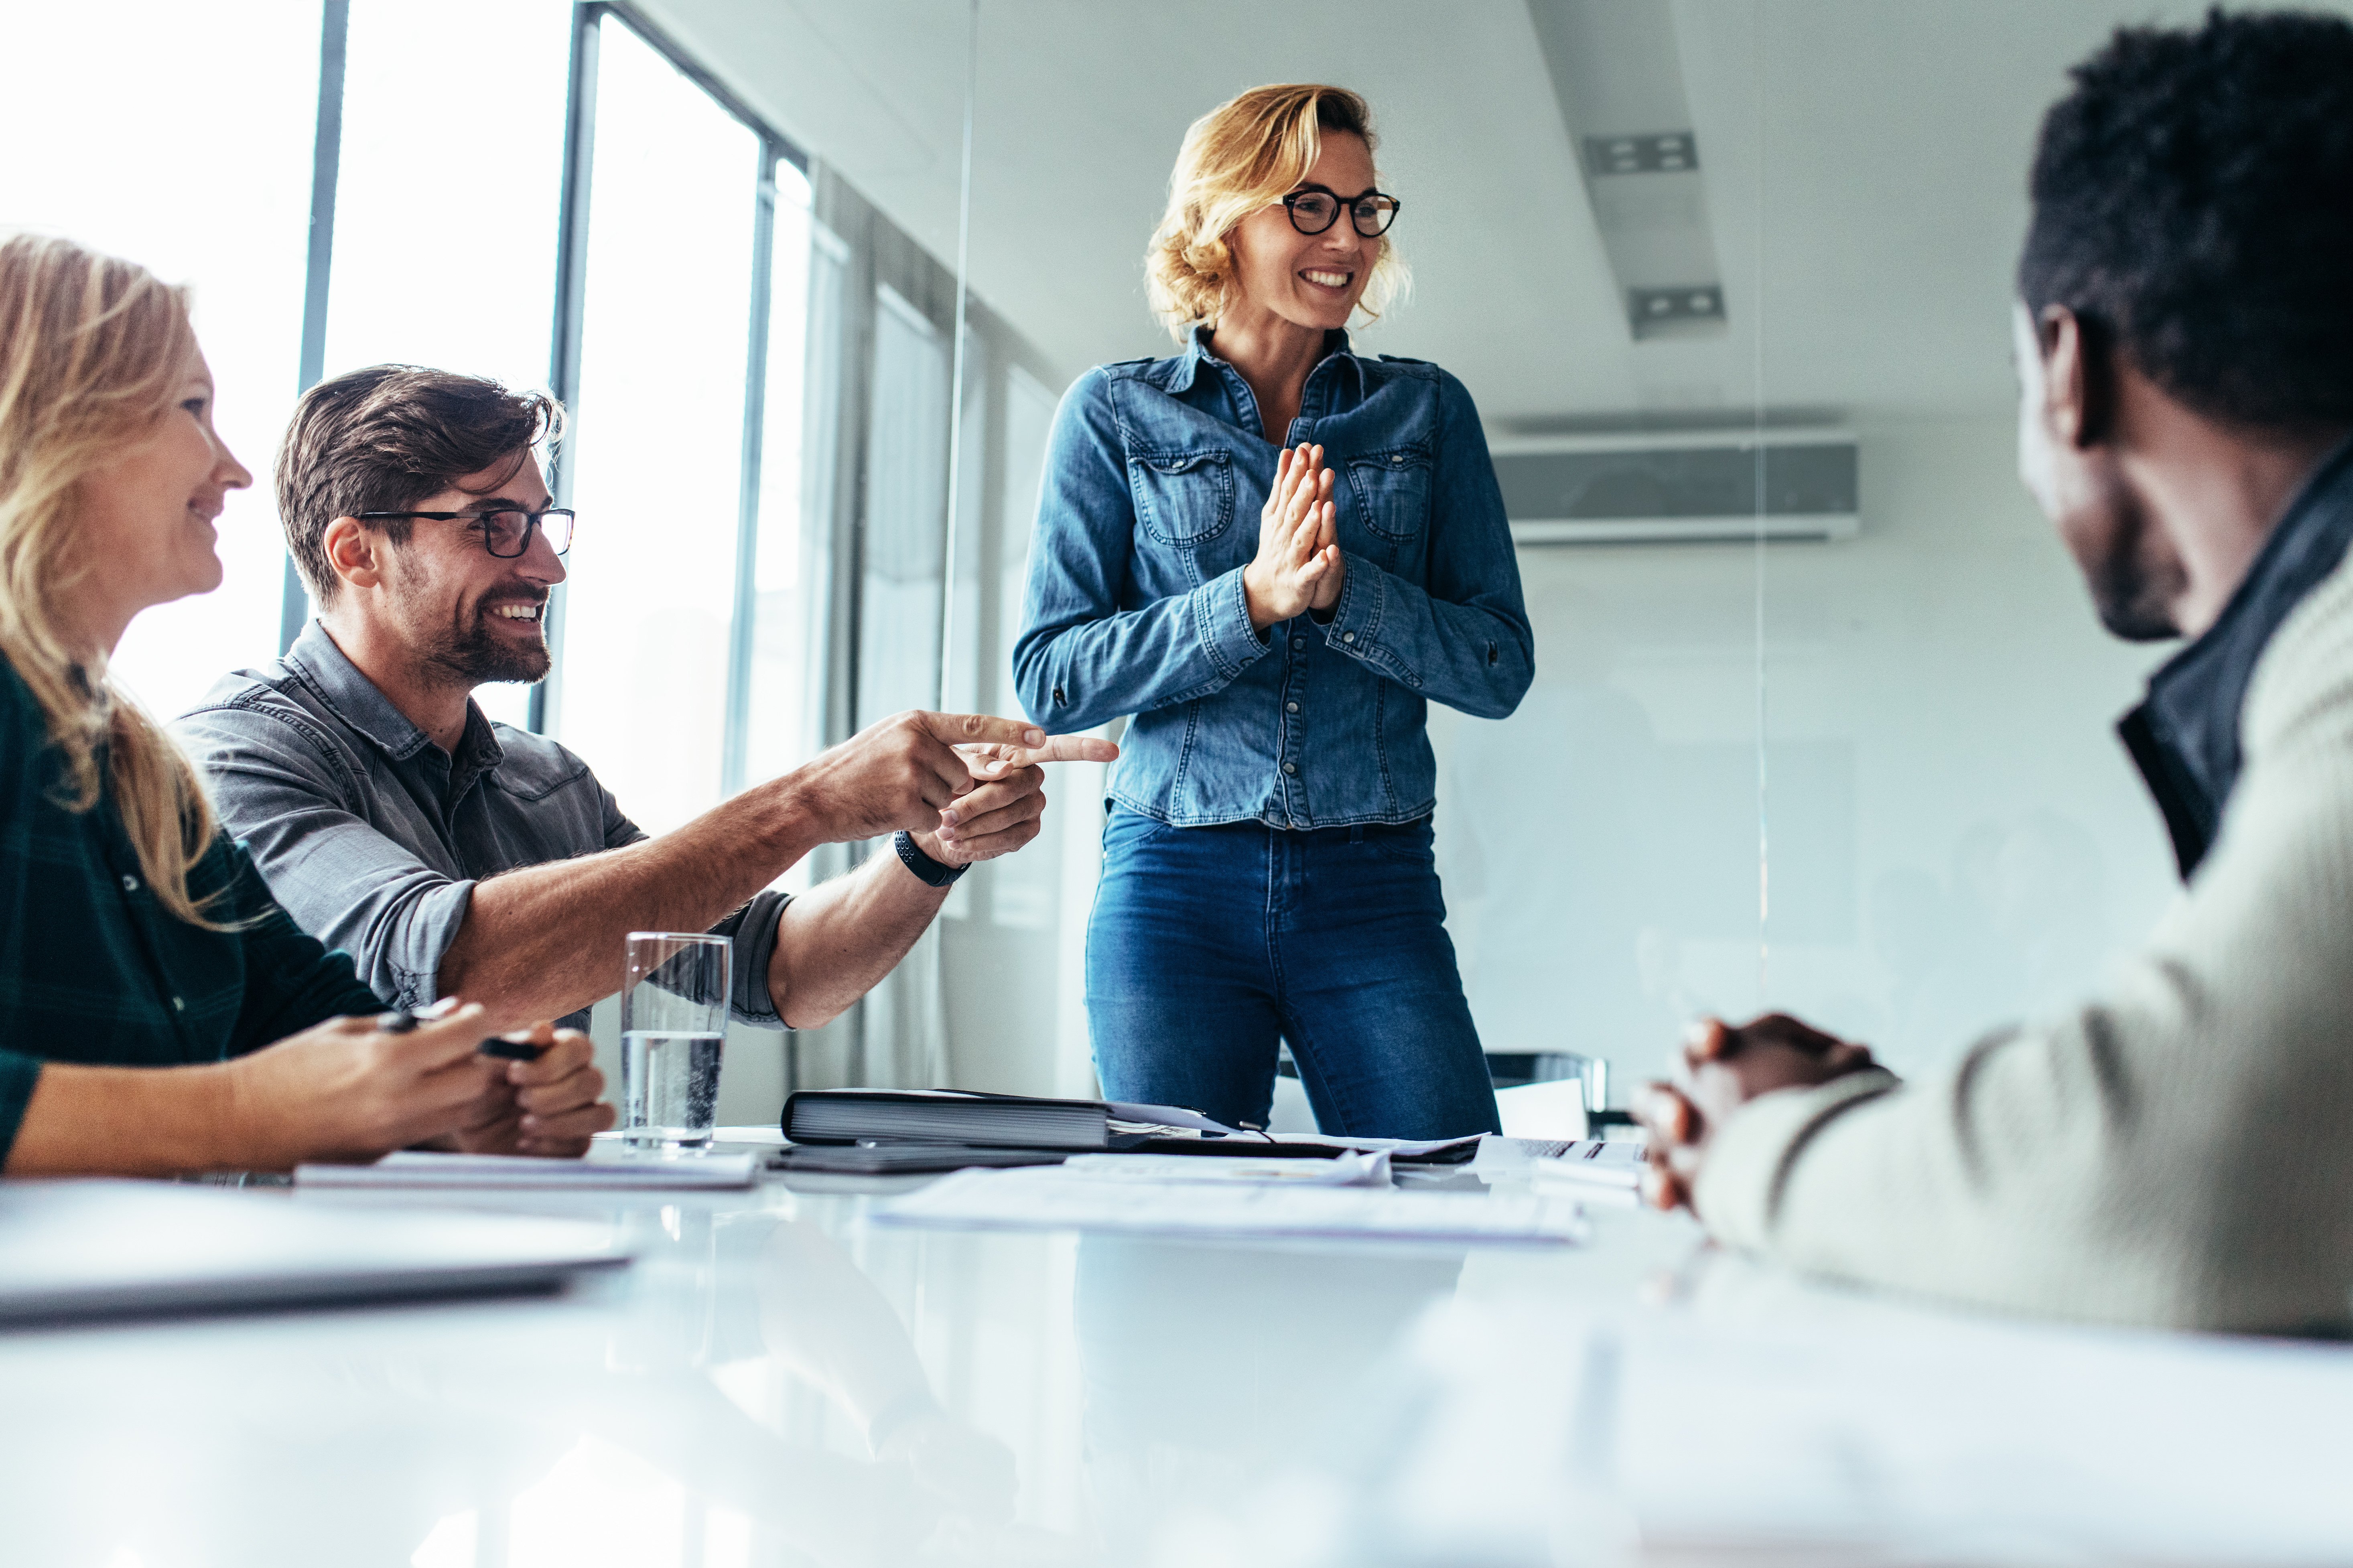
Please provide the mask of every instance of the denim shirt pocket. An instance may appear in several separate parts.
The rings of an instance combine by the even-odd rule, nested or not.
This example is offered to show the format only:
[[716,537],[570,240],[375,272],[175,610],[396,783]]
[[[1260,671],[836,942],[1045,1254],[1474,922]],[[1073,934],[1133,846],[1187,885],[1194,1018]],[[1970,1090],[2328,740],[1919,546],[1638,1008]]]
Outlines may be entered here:
[[1430,511],[1433,467],[1430,453],[1424,446],[1411,445],[1362,453],[1348,459],[1347,473],[1362,523],[1373,533],[1394,542],[1418,539],[1426,526]]
[[1235,502],[1235,481],[1229,452],[1208,447],[1187,452],[1145,452],[1130,457],[1129,468],[1138,521],[1144,531],[1157,542],[1177,548],[1196,548],[1221,535],[1232,522]]

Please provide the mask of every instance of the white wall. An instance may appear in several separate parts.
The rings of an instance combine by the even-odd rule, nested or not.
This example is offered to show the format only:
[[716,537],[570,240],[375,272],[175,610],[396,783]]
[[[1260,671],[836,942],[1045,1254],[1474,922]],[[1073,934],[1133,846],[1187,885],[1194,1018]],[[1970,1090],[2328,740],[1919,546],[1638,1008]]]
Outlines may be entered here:
[[[1526,550],[1520,560],[1537,641],[1537,679],[1518,714],[1493,723],[1432,710],[1440,764],[1439,855],[1466,986],[1489,1050],[1587,1049],[1611,1058],[1620,1084],[1659,1072],[1691,1015],[1782,1007],[1870,1042],[1900,1070],[1941,1063],[1985,1028],[2077,994],[2145,932],[2176,889],[2164,833],[2110,727],[2164,650],[2118,645],[2097,627],[2070,560],[2016,485],[2008,421],[1991,418],[1883,426],[1862,431],[1862,535],[1844,544],[1772,546],[1765,561],[1770,942],[1759,965],[1755,555],[1746,545]],[[1055,831],[1014,863],[976,870],[976,916],[945,922],[951,1081],[964,1088],[1089,1094],[1080,965],[1098,826],[1089,769],[1061,768],[1053,781]],[[783,1095],[777,1037],[733,1031],[722,1089],[721,1121],[766,1121]]]
[[1848,543],[1774,545],[1764,561],[1769,915],[1760,954],[1755,552],[1746,545],[1524,550],[1520,559],[1537,643],[1537,681],[1517,715],[1498,724],[1433,712],[1440,770],[1438,849],[1467,987],[1489,1050],[1577,1049],[1612,1058],[1620,1083],[1658,1073],[1694,1014],[1781,1007],[1872,1042],[1899,1069],[1943,1061],[1986,1026],[2069,997],[2147,931],[2175,889],[2161,826],[2110,728],[2162,651],[2121,646],[2098,629],[2071,563],[2017,482],[2006,420],[1893,424],[1861,433],[1862,536]]

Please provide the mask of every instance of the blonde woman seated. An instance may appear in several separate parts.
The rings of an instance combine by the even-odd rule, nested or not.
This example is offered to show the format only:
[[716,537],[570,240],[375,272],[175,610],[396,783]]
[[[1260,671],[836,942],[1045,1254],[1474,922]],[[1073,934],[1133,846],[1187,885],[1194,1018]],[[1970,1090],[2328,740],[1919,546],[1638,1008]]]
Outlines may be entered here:
[[404,1034],[377,1029],[378,998],[357,983],[351,962],[303,933],[272,900],[243,852],[223,837],[192,767],[167,737],[112,685],[106,663],[131,619],[146,607],[214,588],[222,578],[213,528],[227,492],[252,481],[213,429],[211,374],[194,338],[185,296],[138,267],[59,240],[16,237],[0,244],[0,1156],[9,1175],[169,1173],[213,1168],[283,1168],[307,1159],[363,1158],[422,1142],[538,1154],[577,1154],[612,1119],[585,1036],[538,1026],[530,1037],[549,1047],[533,1062],[488,1059],[476,1047],[501,1021],[469,1005]]

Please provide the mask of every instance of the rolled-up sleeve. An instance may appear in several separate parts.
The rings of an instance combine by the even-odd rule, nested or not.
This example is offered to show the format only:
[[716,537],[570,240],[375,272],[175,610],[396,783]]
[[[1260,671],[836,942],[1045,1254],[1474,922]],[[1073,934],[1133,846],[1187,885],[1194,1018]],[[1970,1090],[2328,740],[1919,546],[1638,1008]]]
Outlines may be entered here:
[[276,713],[212,708],[184,718],[174,729],[205,768],[226,832],[244,847],[277,901],[302,930],[351,954],[362,984],[398,1006],[417,1007],[438,999],[437,972],[468,914],[474,880],[444,875],[364,819],[347,772],[329,749]]
[[764,890],[711,929],[711,934],[727,936],[732,942],[730,1013],[735,1021],[755,1027],[780,1030],[790,1028],[776,1009],[768,985],[768,973],[775,951],[780,918],[791,896],[774,889]]

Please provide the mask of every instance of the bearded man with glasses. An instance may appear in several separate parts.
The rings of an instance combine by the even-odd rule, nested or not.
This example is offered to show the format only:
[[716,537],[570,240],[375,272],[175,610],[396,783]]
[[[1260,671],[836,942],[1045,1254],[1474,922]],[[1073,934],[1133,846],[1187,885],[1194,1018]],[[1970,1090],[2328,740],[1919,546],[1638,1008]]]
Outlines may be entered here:
[[[573,513],[552,506],[538,457],[561,423],[551,398],[446,372],[384,364],[324,381],[301,398],[277,459],[276,489],[291,553],[321,611],[277,662],[227,676],[174,730],[206,772],[228,836],[246,844],[275,896],[306,930],[353,955],[361,979],[394,1004],[415,1008],[460,992],[500,1022],[555,1016],[584,1028],[589,1005],[614,990],[625,936],[633,930],[712,931],[733,940],[733,1016],[758,1026],[813,1027],[834,1017],[889,972],[926,928],[965,866],[1015,850],[1039,832],[1043,761],[1114,758],[1113,745],[981,715],[899,714],[658,838],[638,829],[581,758],[545,737],[489,721],[470,696],[477,684],[542,679],[552,665],[542,621],[573,537]],[[795,900],[768,886],[817,845],[895,835],[896,852]]]

